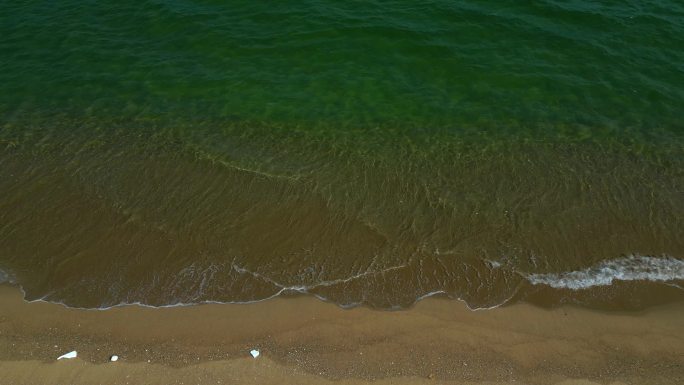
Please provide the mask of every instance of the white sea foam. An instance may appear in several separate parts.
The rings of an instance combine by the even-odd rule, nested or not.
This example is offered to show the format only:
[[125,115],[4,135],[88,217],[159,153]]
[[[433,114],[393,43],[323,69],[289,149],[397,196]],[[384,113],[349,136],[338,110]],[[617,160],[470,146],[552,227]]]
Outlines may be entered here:
[[13,284],[13,280],[11,276],[6,272],[2,270],[0,270],[0,284],[8,282]]
[[684,280],[684,261],[667,256],[659,257],[632,255],[626,257],[605,261],[586,269],[560,273],[536,274],[523,274],[532,285],[546,285],[556,288],[565,288],[577,290],[598,286],[604,286],[611,285],[615,280],[624,281],[642,280],[647,281],[662,282],[678,280]]
[[[642,280],[660,282],[684,290],[680,281],[684,280],[684,260],[674,258],[670,256],[653,257],[649,256],[634,255],[626,257],[604,261],[592,267],[580,270],[558,273],[534,274],[518,272],[533,285],[547,285],[554,288],[563,288],[577,290],[598,286],[611,285],[615,280],[626,281]],[[288,292],[297,292],[311,295],[326,302],[331,300],[320,294],[316,293],[313,289],[347,283],[365,277],[380,275],[407,267],[406,265],[391,266],[384,269],[362,271],[340,279],[325,280],[299,285],[289,285],[276,281],[269,277],[246,269],[231,263],[230,268],[239,274],[247,274],[272,285],[274,290],[271,294],[263,298],[240,301],[224,301],[192,299],[188,302],[176,302],[164,305],[151,305],[138,301],[130,302],[126,301],[93,309],[74,307],[54,299],[54,292],[28,302],[48,302],[60,304],[66,307],[93,310],[104,310],[117,307],[136,306],[155,308],[182,307],[200,304],[246,304],[266,301]],[[440,289],[419,294],[414,303],[438,295],[445,295],[450,298],[463,301],[472,310],[484,310],[498,307],[508,302],[515,297],[517,290],[513,290],[508,298],[499,303],[489,306],[473,307],[455,293]],[[204,279],[211,280],[213,277],[214,267],[205,269],[196,269]],[[339,307],[348,308],[363,305],[363,301],[344,303],[335,302]],[[7,281],[13,282],[13,277],[0,270],[0,284],[3,278]],[[503,266],[495,262],[493,268],[499,268]],[[199,284],[199,291],[203,290],[205,283]],[[23,288],[19,288],[26,298]]]
[[317,282],[309,285],[298,285],[290,286],[284,285],[256,272],[253,272],[233,264],[232,269],[241,274],[248,274],[254,277],[265,281],[282,290],[278,293],[285,291],[295,291],[305,293],[312,289],[319,287],[327,287],[347,283],[354,280],[368,276],[383,274],[390,271],[401,269],[407,267],[407,265],[401,265],[389,267],[381,270],[373,271],[366,271],[344,278]]

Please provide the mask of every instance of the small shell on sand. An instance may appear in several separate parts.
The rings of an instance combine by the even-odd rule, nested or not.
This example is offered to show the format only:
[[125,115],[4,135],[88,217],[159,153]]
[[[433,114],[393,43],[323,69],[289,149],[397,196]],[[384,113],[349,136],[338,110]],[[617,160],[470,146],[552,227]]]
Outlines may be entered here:
[[65,359],[69,359],[76,358],[77,356],[77,351],[72,351],[58,357],[57,360]]

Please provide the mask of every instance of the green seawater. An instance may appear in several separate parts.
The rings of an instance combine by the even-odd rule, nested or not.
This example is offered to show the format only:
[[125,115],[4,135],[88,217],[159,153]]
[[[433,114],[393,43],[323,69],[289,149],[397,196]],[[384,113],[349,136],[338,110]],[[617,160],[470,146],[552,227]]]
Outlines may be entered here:
[[424,1],[312,1],[265,3],[249,1],[63,1],[0,2],[0,278],[22,285],[28,299],[42,298],[84,308],[139,302],[154,305],[207,302],[248,302],[290,293],[308,293],[344,306],[363,304],[385,309],[407,307],[418,299],[435,293],[465,300],[471,307],[489,307],[521,299],[542,304],[572,303],[613,308],[641,307],[683,297],[684,259],[684,5],[676,1]]

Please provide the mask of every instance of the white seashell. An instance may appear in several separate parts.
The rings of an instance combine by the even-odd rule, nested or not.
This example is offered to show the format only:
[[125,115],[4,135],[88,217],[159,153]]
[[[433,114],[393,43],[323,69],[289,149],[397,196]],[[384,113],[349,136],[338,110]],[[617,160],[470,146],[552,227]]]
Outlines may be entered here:
[[57,360],[66,359],[70,359],[75,358],[77,357],[77,353],[76,351],[72,351],[58,357]]

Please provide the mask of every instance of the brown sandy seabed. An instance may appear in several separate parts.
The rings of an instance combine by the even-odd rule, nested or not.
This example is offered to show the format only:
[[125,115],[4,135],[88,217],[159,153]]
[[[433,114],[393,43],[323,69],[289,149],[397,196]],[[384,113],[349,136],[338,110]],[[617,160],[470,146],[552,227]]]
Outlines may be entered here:
[[[42,302],[26,303],[16,288],[0,284],[0,384],[367,384],[555,384],[562,385],[597,384],[684,384],[684,302],[628,313],[606,313],[574,307],[562,307],[551,310],[520,304],[484,311],[471,311],[461,302],[442,299],[425,299],[409,310],[389,312],[358,308],[346,310],[310,297],[281,298],[248,305],[203,305],[169,308],[120,307],[107,310],[79,310]],[[55,362],[56,357],[71,350],[78,350],[78,359]],[[253,348],[260,349],[262,356],[253,360],[248,351]],[[112,353],[121,356],[118,363],[107,362]]]

